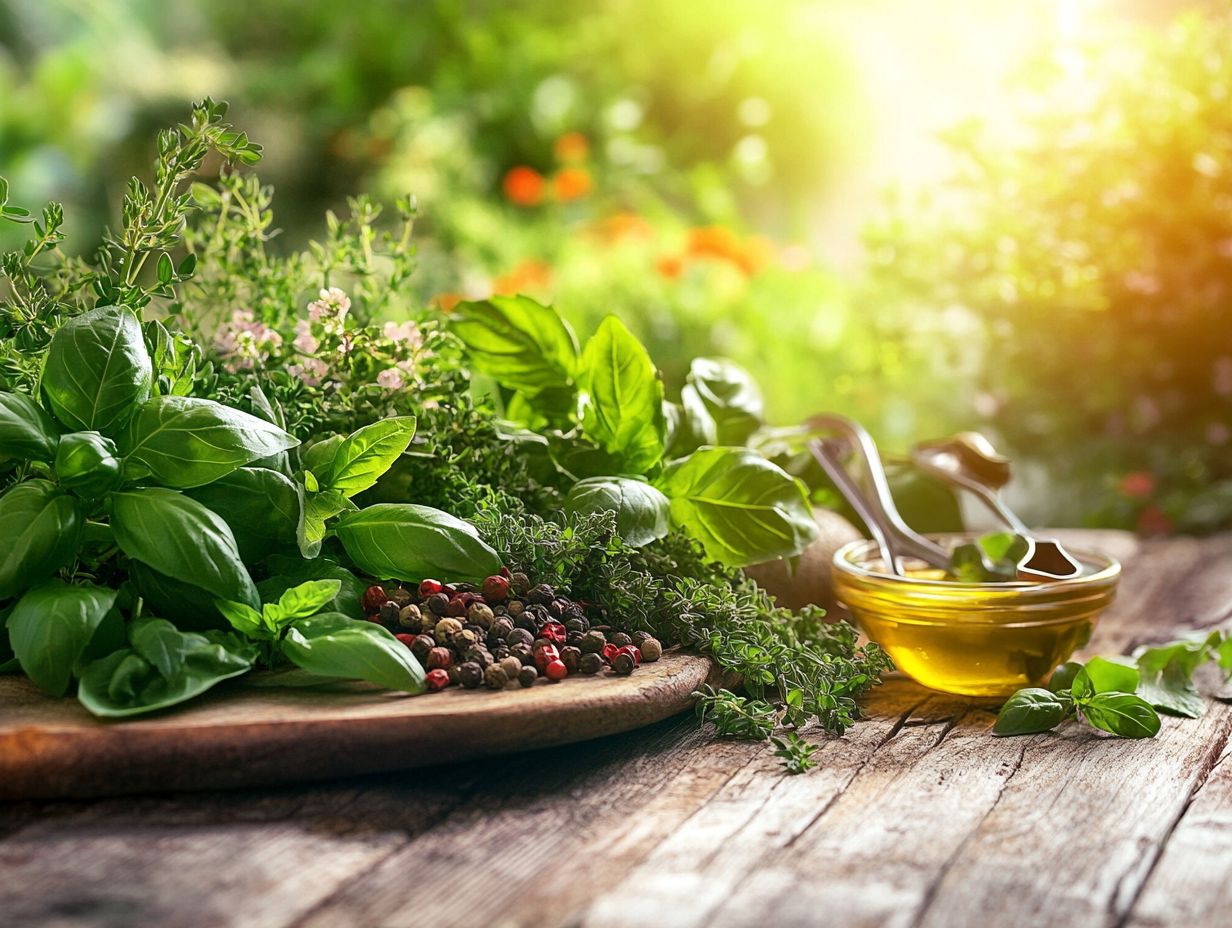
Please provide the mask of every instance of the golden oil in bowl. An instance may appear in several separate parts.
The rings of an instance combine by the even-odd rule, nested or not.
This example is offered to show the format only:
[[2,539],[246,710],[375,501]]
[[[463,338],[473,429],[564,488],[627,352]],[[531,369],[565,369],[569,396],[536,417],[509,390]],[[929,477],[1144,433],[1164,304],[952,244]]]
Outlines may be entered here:
[[[967,583],[946,579],[943,570],[905,564],[907,576],[896,576],[886,570],[874,542],[863,540],[849,543],[835,554],[832,568],[836,599],[847,608],[866,635],[885,649],[899,669],[926,687],[950,693],[978,696],[1006,696],[1023,687],[1042,685],[1055,667],[1088,642],[1099,616],[1114,599],[1121,566],[1107,554],[1070,550],[1084,567],[1082,575],[1072,579],[1045,582]],[[969,538],[944,535],[933,539],[947,547]]]

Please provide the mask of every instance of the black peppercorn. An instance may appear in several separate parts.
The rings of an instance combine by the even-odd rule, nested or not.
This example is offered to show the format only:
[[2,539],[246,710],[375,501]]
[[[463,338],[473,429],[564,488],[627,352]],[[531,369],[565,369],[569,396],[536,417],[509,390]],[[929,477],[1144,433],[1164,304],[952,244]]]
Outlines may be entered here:
[[515,628],[506,637],[506,643],[512,649],[519,645],[523,645],[530,648],[534,641],[534,636],[529,630],[522,628]]
[[398,604],[392,600],[388,600],[380,606],[379,613],[379,618],[382,624],[389,626],[397,625],[399,618],[400,608]]
[[551,617],[558,620],[563,618],[565,613],[565,601],[557,599],[547,605],[548,612]]
[[509,633],[514,628],[514,624],[512,620],[506,616],[496,618],[489,630],[490,634],[495,635],[503,639],[507,637]]
[[596,674],[603,668],[604,664],[603,657],[598,653],[594,652],[590,652],[581,655],[578,664],[578,669],[580,673],[590,675]]
[[527,575],[522,572],[514,572],[510,577],[510,588],[519,596],[525,595],[530,588],[530,581]]
[[577,647],[566,646],[560,650],[560,658],[563,663],[570,674],[578,672],[580,663],[581,651]]
[[[456,686],[460,684],[460,672],[458,664],[452,664],[446,671],[450,684]],[[430,671],[429,673],[436,672],[434,671]]]
[[517,680],[521,686],[527,688],[533,686],[538,676],[537,668],[528,665],[522,667],[518,674]]
[[651,637],[652,637],[648,632],[642,631],[636,631],[631,633],[632,643],[636,646],[640,647],[641,642]]
[[473,646],[464,653],[463,660],[469,662],[474,662],[485,668],[493,662],[493,658],[490,652],[483,648],[477,646]]
[[527,601],[532,604],[545,606],[552,602],[555,598],[555,592],[548,584],[540,584],[530,589],[526,596]]
[[529,644],[515,644],[510,647],[510,655],[518,660],[523,665],[533,664],[533,650]]
[[540,626],[532,612],[524,612],[518,616],[515,622],[515,628],[524,629],[531,633],[532,637]]
[[508,614],[515,618],[519,617],[524,612],[525,606],[524,601],[517,599],[508,601],[506,608]]
[[571,617],[566,620],[564,624],[567,632],[575,632],[583,634],[589,631],[589,624],[585,618]]
[[498,664],[492,664],[485,669],[483,679],[486,686],[490,689],[495,690],[502,690],[508,682],[508,676],[504,668]]
[[575,602],[567,601],[567,605],[565,609],[565,617],[569,620],[580,620],[589,624],[586,618],[585,611],[581,605]]
[[425,603],[428,609],[437,616],[445,616],[449,610],[450,598],[447,594],[441,592],[433,595],[428,598]]
[[585,653],[596,653],[601,652],[607,643],[605,635],[600,631],[592,630],[584,635],[578,647]]
[[566,642],[569,646],[580,647],[585,635],[580,632],[572,631],[567,633]]
[[612,669],[616,674],[623,675],[628,675],[632,673],[636,666],[635,660],[629,653],[619,653],[612,660]]
[[610,643],[618,647],[631,646],[633,643],[631,636],[623,632],[617,632],[610,637]]
[[425,662],[431,649],[435,647],[435,640],[429,635],[421,634],[416,636],[411,646],[412,653],[421,664]]
[[477,688],[484,679],[484,669],[477,663],[470,660],[459,665],[458,672],[460,684],[465,688],[472,689]]
[[453,584],[455,594],[466,593],[470,593],[474,594],[478,593],[479,588],[476,584],[468,582],[459,582]]

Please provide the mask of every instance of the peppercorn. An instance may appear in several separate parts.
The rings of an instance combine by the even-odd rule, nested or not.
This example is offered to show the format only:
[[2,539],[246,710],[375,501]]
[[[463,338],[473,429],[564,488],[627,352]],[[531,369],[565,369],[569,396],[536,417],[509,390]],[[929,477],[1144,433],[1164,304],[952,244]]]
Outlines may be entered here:
[[585,653],[601,653],[607,643],[604,634],[600,631],[592,629],[584,635],[578,647]]
[[483,680],[484,676],[484,668],[479,664],[472,661],[467,661],[459,665],[458,669],[459,681],[464,688],[473,689],[478,687]]
[[557,599],[547,605],[547,607],[550,617],[554,619],[561,619],[564,615],[564,601]]
[[383,603],[387,601],[389,597],[382,586],[378,585],[372,585],[367,588],[364,593],[362,599],[362,608],[365,613],[372,613],[378,611]]
[[564,644],[566,637],[566,631],[565,626],[558,622],[547,622],[543,627],[540,633],[542,637],[557,645]]
[[509,634],[514,628],[513,622],[506,616],[502,616],[495,619],[488,633],[497,637],[503,640],[507,638]]
[[452,617],[461,618],[465,616],[469,605],[469,600],[465,598],[467,594],[456,595],[450,599],[445,614]]
[[429,653],[435,646],[435,641],[431,636],[423,634],[418,634],[414,639],[411,646],[413,655],[422,663],[426,661]]
[[648,637],[642,641],[639,649],[642,660],[649,662],[654,662],[659,660],[662,655],[662,644],[656,639],[652,637]]
[[400,607],[394,600],[388,600],[380,606],[378,615],[381,623],[387,626],[392,626],[398,624],[400,613]]
[[512,649],[519,645],[523,645],[530,649],[534,641],[534,637],[531,632],[523,628],[514,628],[506,637],[506,643]]
[[470,624],[465,624],[462,629],[475,635],[477,640],[481,641],[486,637],[486,633],[484,629],[476,625]]
[[509,615],[516,618],[523,614],[525,607],[525,602],[519,599],[509,600],[506,607]]
[[632,637],[623,632],[617,632],[610,637],[610,642],[618,647],[631,646],[633,643]]
[[566,601],[565,616],[566,620],[579,620],[585,622],[589,628],[584,608],[578,603],[571,601]]
[[641,655],[639,650],[635,647],[631,645],[620,647],[617,652],[617,657],[621,654],[626,654],[633,659],[635,667],[640,666],[641,660]]
[[519,596],[524,596],[529,590],[531,585],[528,576],[522,572],[514,572],[510,577],[510,588]]
[[579,649],[575,647],[565,647],[560,650],[560,657],[565,666],[570,674],[577,673],[579,668],[581,653]]
[[537,632],[539,625],[535,617],[531,612],[524,612],[517,617],[514,623],[515,628],[525,629],[533,635]]
[[613,672],[620,675],[628,675],[632,673],[635,668],[635,661],[631,654],[622,651],[616,655],[611,664]]
[[508,682],[509,678],[506,672],[502,666],[497,664],[492,664],[485,669],[484,674],[484,682],[487,687],[492,690],[502,690]]
[[414,600],[411,592],[400,586],[389,593],[389,599],[397,603],[400,608],[409,604]]
[[418,586],[418,594],[421,599],[427,599],[442,591],[442,585],[439,580],[431,579],[423,579]]
[[510,655],[519,660],[521,664],[526,665],[534,664],[532,647],[528,644],[516,644],[510,647]]
[[581,673],[589,675],[597,674],[604,667],[604,662],[602,658],[598,653],[590,652],[591,653],[582,654],[579,660],[578,669]]
[[454,634],[462,630],[462,623],[455,618],[442,618],[436,623],[433,634],[439,643],[447,643]]
[[580,648],[582,642],[584,638],[584,634],[579,632],[568,632],[565,643],[570,646]]
[[473,602],[468,609],[466,615],[469,622],[485,630],[489,629],[495,620],[495,616],[493,611],[487,604],[479,602]]
[[493,648],[489,648],[494,660],[498,662],[502,661],[505,658],[510,656],[510,649],[502,643]]
[[584,634],[589,631],[589,623],[583,618],[578,618],[574,617],[567,620],[564,624],[566,632]]
[[430,649],[427,656],[427,661],[429,669],[436,669],[440,668],[445,669],[449,668],[453,662],[453,656],[448,648],[438,646]]
[[533,653],[535,666],[542,671],[550,663],[554,661],[559,661],[560,656],[558,651],[554,645],[549,644],[545,644],[536,648]]
[[550,603],[555,599],[555,592],[548,584],[539,584],[529,590],[526,596],[527,601],[532,604],[545,606]]
[[463,660],[476,663],[480,666],[484,668],[490,665],[493,661],[492,655],[485,649],[477,646],[473,646],[465,651],[463,656]]
[[523,665],[521,661],[516,657],[511,655],[500,660],[500,666],[505,671],[507,678],[512,679],[516,678]]
[[400,609],[398,619],[398,624],[402,627],[415,630],[417,632],[422,628],[422,614],[418,606],[414,604],[407,604]]
[[560,681],[568,675],[568,671],[565,664],[560,659],[547,662],[544,668],[544,675],[554,682]]
[[614,643],[606,643],[600,652],[606,662],[611,663],[612,661],[619,652],[619,648]]
[[458,582],[452,585],[456,594],[477,594],[479,590],[475,583],[467,582]]
[[403,633],[399,633],[394,636],[409,649],[413,646],[416,636]]
[[474,632],[464,629],[460,629],[449,636],[448,643],[452,648],[460,653],[464,653],[468,650],[476,645],[478,639]]
[[527,665],[521,668],[518,673],[517,678],[520,685],[525,688],[533,686],[537,679],[538,673],[535,667]]
[[442,592],[438,592],[428,597],[425,602],[428,609],[434,614],[438,616],[445,616],[449,607],[450,599],[448,595]]
[[440,669],[433,669],[428,672],[424,678],[429,690],[434,691],[439,691],[450,685],[450,681],[447,671]]
[[482,594],[489,603],[501,603],[507,599],[510,586],[509,579],[499,575],[488,576],[483,582]]
[[459,665],[455,663],[449,666],[446,670],[450,681],[452,685],[460,685],[460,680]]
[[631,636],[633,645],[640,647],[641,643],[652,636],[647,632],[639,630],[631,633]]
[[555,642],[543,637],[537,637],[532,644],[532,649],[536,651],[546,646],[554,646]]

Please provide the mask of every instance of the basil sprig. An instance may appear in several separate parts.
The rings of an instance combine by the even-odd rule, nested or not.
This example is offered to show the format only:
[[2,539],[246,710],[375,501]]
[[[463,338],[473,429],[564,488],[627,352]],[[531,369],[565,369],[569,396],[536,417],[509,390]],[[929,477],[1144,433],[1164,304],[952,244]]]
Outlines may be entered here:
[[1071,663],[1060,666],[1054,673],[1048,688],[1030,688],[1019,690],[1001,708],[993,729],[994,735],[1003,736],[1041,733],[1052,730],[1070,718],[1080,717],[1093,727],[1125,738],[1151,738],[1160,730],[1160,718],[1150,703],[1134,693],[1140,682],[1140,670],[1127,664],[1096,657],[1084,664]]

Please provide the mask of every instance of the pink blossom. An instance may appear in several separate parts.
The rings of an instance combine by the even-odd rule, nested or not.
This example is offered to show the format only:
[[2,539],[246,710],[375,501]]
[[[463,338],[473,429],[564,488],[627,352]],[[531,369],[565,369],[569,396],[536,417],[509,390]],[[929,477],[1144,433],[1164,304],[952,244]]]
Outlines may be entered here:
[[304,384],[311,387],[319,385],[323,376],[328,372],[328,366],[318,358],[305,358],[301,364],[293,364],[288,366],[287,371],[293,378],[301,380]]
[[400,324],[392,322],[386,322],[382,330],[385,338],[395,342],[404,342],[413,347],[422,344],[422,337],[418,326],[412,321],[407,321]]
[[377,384],[388,390],[396,390],[401,388],[404,382],[400,371],[394,367],[383,371],[378,374],[376,380]]
[[310,320],[327,323],[331,322],[340,327],[341,323],[345,318],[351,306],[351,302],[348,296],[338,288],[331,288],[319,290],[319,299],[310,303],[308,307]]

